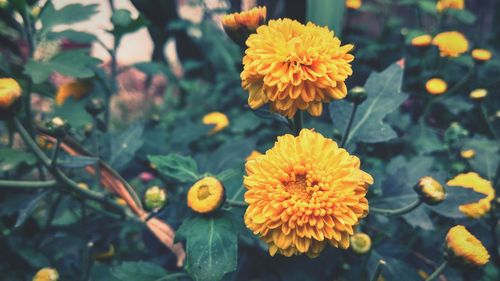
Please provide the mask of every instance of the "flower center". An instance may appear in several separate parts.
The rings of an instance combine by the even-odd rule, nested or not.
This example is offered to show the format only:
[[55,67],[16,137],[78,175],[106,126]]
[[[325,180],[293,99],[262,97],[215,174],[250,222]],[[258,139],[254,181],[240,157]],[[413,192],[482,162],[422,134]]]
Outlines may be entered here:
[[294,197],[299,200],[308,202],[312,198],[315,191],[317,191],[317,182],[309,180],[308,179],[306,174],[301,174],[297,175],[292,173],[292,179],[285,184],[285,189]]
[[211,194],[209,190],[209,186],[205,185],[203,185],[198,189],[197,196],[199,200],[203,200],[209,197]]

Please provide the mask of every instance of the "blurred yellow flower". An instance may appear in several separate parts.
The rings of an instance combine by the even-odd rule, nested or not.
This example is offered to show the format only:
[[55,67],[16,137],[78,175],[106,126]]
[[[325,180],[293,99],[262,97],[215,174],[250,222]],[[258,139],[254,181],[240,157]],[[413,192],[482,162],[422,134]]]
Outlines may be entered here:
[[46,267],[39,270],[35,275],[32,280],[35,281],[56,281],[59,279],[59,275],[56,269]]
[[416,47],[425,47],[431,45],[432,41],[432,39],[431,35],[427,34],[422,35],[418,36],[417,36],[412,39],[410,44]]
[[475,150],[471,149],[466,149],[468,150],[462,150],[460,153],[461,157],[467,159],[473,158],[475,155]]
[[342,99],[348,94],[345,80],[352,74],[351,63],[355,57],[348,53],[354,45],[347,45],[341,46],[340,40],[326,27],[320,27],[312,23],[305,25],[290,19],[269,20],[268,25],[263,25],[258,28],[256,34],[251,34],[246,43],[248,47],[243,58],[242,87],[249,92],[248,103],[251,108],[256,109],[269,102],[272,110],[288,117],[292,118],[297,110],[307,110],[312,116],[319,116],[322,112],[323,102],[329,102],[334,99]]
[[209,132],[212,134],[219,132],[225,128],[229,125],[229,120],[227,116],[223,113],[219,112],[213,112],[206,114],[202,119],[203,124],[210,125],[214,125],[214,128]]
[[362,0],[346,0],[345,2],[345,6],[348,8],[356,10],[360,8],[362,5]]
[[187,197],[187,202],[188,206],[194,211],[198,213],[207,213],[217,210],[224,200],[224,189],[222,184],[219,180],[214,177],[204,177],[198,181],[189,189]]
[[462,33],[455,31],[450,31],[448,32],[443,32],[436,35],[433,40],[431,44],[438,46],[440,53],[441,57],[458,57],[469,49],[469,42]]
[[245,160],[247,161],[255,159],[262,155],[264,155],[260,152],[255,150],[253,150],[250,155],[249,154]]
[[369,185],[373,183],[373,177],[360,169],[360,159],[350,155],[345,149],[339,148],[335,142],[310,129],[303,129],[297,137],[289,134],[279,137],[274,146],[263,155],[254,160],[246,162],[246,175],[243,182],[247,189],[244,201],[249,204],[244,216],[245,225],[269,245],[269,252],[272,256],[277,253],[287,256],[297,255],[305,253],[311,257],[318,256],[327,244],[345,249],[349,248],[349,237],[354,234],[353,228],[368,212],[368,201],[365,196]]
[[475,60],[483,62],[485,61],[489,61],[492,57],[492,53],[488,50],[484,49],[473,49],[471,53],[472,56]]
[[428,80],[425,85],[427,92],[433,95],[439,95],[444,93],[447,89],[447,83],[443,80],[439,78],[433,78],[429,80]]
[[165,190],[157,186],[153,186],[149,188],[145,191],[144,198],[144,204],[147,209],[147,210],[156,211],[164,207],[167,201],[167,194]]
[[486,89],[480,88],[478,89],[476,89],[470,92],[469,97],[474,100],[480,100],[484,98],[488,95],[488,91]]
[[446,194],[445,190],[439,182],[430,176],[426,176],[421,178],[415,187],[415,191],[420,195],[422,200],[427,204],[431,205],[435,205],[440,203],[445,200]]
[[7,108],[9,107],[21,96],[22,92],[21,88],[17,81],[11,78],[0,78],[0,108]]
[[446,248],[449,255],[449,261],[458,265],[471,265],[479,267],[484,265],[489,262],[490,257],[488,252],[479,239],[478,239],[473,235],[462,225],[458,225],[451,228],[446,235]]
[[464,0],[438,0],[438,1],[436,4],[436,9],[440,12],[447,9],[459,9],[461,10],[465,8]]
[[234,35],[241,39],[241,35],[247,36],[251,33],[255,32],[256,29],[265,22],[267,15],[267,10],[265,6],[255,7],[250,10],[237,13],[228,14],[223,16],[221,21],[224,29],[232,39]]
[[115,201],[118,205],[123,206],[127,206],[127,205],[126,201],[122,198],[116,198]]
[[76,100],[80,99],[86,95],[86,94],[92,90],[92,86],[90,82],[78,80],[79,81],[74,81],[66,83],[60,86],[56,94],[55,100],[56,104],[60,106],[63,105],[68,98],[71,97]]
[[459,174],[455,177],[447,182],[447,186],[453,186],[473,189],[475,191],[487,195],[486,197],[481,199],[477,202],[466,204],[459,206],[459,210],[463,213],[469,217],[474,218],[479,218],[488,213],[491,207],[491,202],[495,197],[495,190],[494,190],[491,182],[482,178],[478,173],[473,172]]
[[359,232],[356,233],[350,237],[350,247],[353,252],[357,254],[365,254],[369,252],[372,244],[370,236],[365,233]]

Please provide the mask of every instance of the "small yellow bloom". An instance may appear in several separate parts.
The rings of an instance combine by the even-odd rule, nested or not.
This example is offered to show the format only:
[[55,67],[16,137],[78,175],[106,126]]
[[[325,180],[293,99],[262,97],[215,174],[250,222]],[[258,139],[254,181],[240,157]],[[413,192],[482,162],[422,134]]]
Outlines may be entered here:
[[247,161],[255,159],[262,155],[264,155],[258,151],[254,150],[253,150],[250,155],[249,154],[245,160]]
[[431,78],[433,79],[428,80],[425,85],[427,92],[433,95],[440,95],[447,91],[447,83],[443,80],[439,78]]
[[64,84],[59,87],[55,98],[56,104],[60,106],[63,105],[67,98],[72,97],[76,100],[80,99],[86,95],[86,94],[92,90],[92,86],[90,82],[82,81],[75,81],[69,82]]
[[11,78],[0,78],[0,108],[7,108],[9,107],[21,96],[22,92],[21,88],[17,81]]
[[211,112],[213,113],[206,114],[203,118],[202,120],[203,124],[210,125],[215,125],[213,129],[209,133],[212,134],[219,132],[225,128],[229,125],[229,121],[228,117],[224,114],[220,112]]
[[492,186],[492,183],[489,181],[480,177],[477,173],[473,172],[459,174],[455,177],[447,182],[447,186],[454,186],[473,189],[475,191],[487,195],[486,197],[479,200],[478,202],[466,204],[459,206],[459,210],[463,213],[469,217],[474,218],[479,218],[483,216],[490,211],[491,206],[491,202],[495,197],[495,191]]
[[33,278],[32,280],[35,281],[56,281],[59,279],[59,275],[56,269],[46,267],[39,270]]
[[368,213],[368,201],[365,196],[369,185],[373,183],[373,178],[367,173],[360,169],[360,159],[349,154],[345,149],[339,148],[335,142],[310,129],[303,129],[298,136],[286,135],[280,136],[274,146],[256,160],[247,161],[245,165],[246,173],[244,184],[247,190],[244,197],[248,205],[244,217],[246,226],[268,244],[270,255],[280,254],[287,256],[306,254],[311,257],[318,256],[327,244],[345,249],[349,248],[350,238],[354,233],[353,227]]
[[448,232],[446,238],[446,249],[449,256],[448,259],[452,264],[461,266],[466,265],[471,265],[479,267],[488,263],[490,257],[488,252],[481,242],[462,225],[458,225],[451,228]]
[[345,6],[348,8],[356,10],[360,8],[362,5],[362,0],[346,0],[345,2]]
[[443,57],[457,57],[466,52],[469,48],[469,42],[462,33],[455,31],[451,31],[447,32],[443,32],[436,35],[431,43],[439,48],[440,54]]
[[127,206],[127,202],[122,198],[116,198],[115,201],[118,205],[123,206]]
[[463,10],[465,6],[464,1],[465,0],[438,0],[438,2],[436,4],[436,9],[440,12],[447,9],[456,9]]
[[212,212],[220,207],[224,200],[224,188],[222,184],[219,180],[214,177],[205,177],[195,183],[188,191],[187,200],[188,206],[194,211],[198,213],[207,213]]
[[492,54],[489,50],[483,49],[473,49],[471,55],[472,53],[472,56],[475,60],[483,62],[488,61],[492,58]]
[[267,15],[267,10],[265,6],[260,7],[255,7],[250,10],[237,13],[228,14],[222,17],[222,24],[224,29],[228,35],[233,40],[238,43],[243,43],[247,39],[250,34],[255,32],[257,28],[265,22]]
[[430,176],[426,176],[421,178],[415,187],[415,191],[419,194],[421,199],[425,203],[431,205],[435,205],[440,203],[445,200],[446,194],[445,190],[441,184],[436,180]]
[[473,149],[468,149],[466,150],[462,150],[460,153],[461,157],[467,159],[473,158],[475,155],[475,150]]
[[148,210],[155,211],[160,209],[164,206],[165,206],[167,199],[167,194],[165,190],[157,186],[154,186],[147,189],[144,195],[144,200],[145,206]]
[[432,39],[431,35],[427,34],[425,34],[423,35],[417,36],[412,39],[411,41],[411,45],[417,47],[426,47],[432,44]]
[[365,233],[360,232],[356,232],[353,236],[350,237],[350,247],[353,252],[357,254],[365,254],[369,252],[372,244],[370,236]]
[[488,95],[488,91],[487,90],[483,88],[473,90],[470,94],[469,97],[474,100],[480,100],[484,98]]
[[289,19],[269,20],[268,25],[263,25],[258,28],[256,33],[251,35],[246,42],[247,47],[243,61],[243,69],[241,73],[242,87],[249,92],[248,103],[253,110],[259,108],[269,102],[271,110],[292,119],[298,109],[307,111],[314,116],[322,115],[323,104],[336,99],[343,99],[347,94],[347,89],[345,81],[352,73],[351,63],[355,57],[349,53],[355,46],[348,44],[342,46],[340,40],[326,27],[320,27],[310,22],[305,25],[297,21]]

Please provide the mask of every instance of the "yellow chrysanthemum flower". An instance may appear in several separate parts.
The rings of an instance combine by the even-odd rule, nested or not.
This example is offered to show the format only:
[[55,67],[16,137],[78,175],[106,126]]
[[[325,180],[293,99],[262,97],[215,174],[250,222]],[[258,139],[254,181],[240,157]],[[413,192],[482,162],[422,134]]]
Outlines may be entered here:
[[59,279],[59,275],[56,269],[50,268],[46,267],[48,268],[43,268],[38,271],[35,275],[32,280],[35,281],[56,281]]
[[466,204],[459,206],[459,210],[466,215],[472,218],[479,218],[488,213],[491,207],[491,202],[495,197],[495,191],[492,186],[492,182],[482,178],[478,173],[473,172],[459,174],[455,177],[447,182],[447,186],[455,186],[473,189],[475,191],[487,195],[486,197],[479,200],[478,202]]
[[346,0],[345,2],[345,6],[348,8],[356,10],[360,8],[362,5],[362,0]]
[[244,216],[246,226],[267,243],[271,255],[278,253],[288,256],[306,253],[312,257],[319,255],[327,243],[345,249],[349,248],[349,237],[354,233],[353,228],[368,212],[368,202],[365,196],[369,185],[373,183],[373,177],[360,169],[360,159],[350,155],[345,149],[339,148],[335,142],[310,129],[303,129],[297,137],[288,134],[280,137],[272,148],[256,159],[246,162],[246,175],[243,182],[247,189],[244,201],[249,204]]
[[219,180],[214,177],[205,177],[198,181],[189,189],[187,197],[187,202],[188,206],[194,211],[198,213],[208,213],[218,209],[224,200],[224,189],[222,184]]
[[267,15],[267,10],[265,6],[260,7],[255,7],[250,10],[237,13],[228,14],[223,16],[221,21],[224,29],[230,38],[239,43],[243,43],[250,34],[255,32],[257,28],[265,22]]
[[466,150],[462,150],[460,153],[461,157],[467,159],[473,158],[475,155],[475,150],[473,149],[468,149]]
[[488,263],[490,257],[488,252],[479,239],[478,239],[473,235],[462,225],[458,225],[451,228],[448,232],[446,238],[446,247],[450,262],[459,265],[465,265],[482,266]]
[[492,58],[492,54],[489,50],[483,49],[473,49],[471,53],[472,56],[475,60],[483,62],[488,61]]
[[440,54],[443,57],[457,57],[466,52],[469,48],[469,43],[465,36],[461,33],[456,31],[451,31],[447,32],[443,32],[436,35],[431,43],[439,48]]
[[92,90],[92,86],[91,83],[84,81],[73,81],[64,84],[59,87],[55,98],[56,104],[60,106],[64,104],[64,103],[69,97],[73,97],[76,100],[80,99],[86,95],[86,94]]
[[9,107],[21,96],[22,92],[21,88],[17,81],[11,78],[0,78],[0,108],[7,108]]
[[227,116],[223,113],[219,112],[213,112],[206,114],[202,119],[203,124],[210,125],[214,125],[214,128],[210,131],[210,135],[221,131],[229,125],[229,120]]
[[440,12],[447,9],[456,9],[463,10],[465,7],[464,0],[438,0],[438,1],[436,4],[436,9]]
[[247,47],[243,61],[244,68],[241,74],[242,87],[249,92],[248,103],[253,110],[269,102],[272,110],[292,118],[297,110],[307,110],[312,116],[319,116],[322,112],[322,103],[344,98],[347,94],[347,88],[344,81],[352,74],[351,63],[355,56],[348,53],[354,45],[347,45],[341,46],[340,40],[326,27],[320,27],[312,23],[305,25],[290,19],[269,20],[268,25],[263,25],[258,28],[256,34],[251,34],[246,43]]
[[372,244],[370,236],[365,233],[360,232],[356,232],[353,236],[350,237],[350,247],[353,252],[357,254],[365,254],[369,252]]
[[446,194],[445,190],[441,184],[436,180],[430,176],[426,176],[421,178],[415,187],[415,191],[419,194],[421,199],[425,203],[431,205],[435,205],[440,203],[445,200]]
[[443,80],[439,78],[431,78],[433,79],[428,80],[425,85],[427,92],[433,95],[440,95],[447,91],[447,83]]
[[431,35],[427,34],[422,35],[418,36],[417,36],[412,39],[411,41],[411,45],[417,47],[425,47],[431,45],[432,41],[432,39]]
[[487,90],[483,88],[479,88],[472,91],[471,92],[469,96],[471,99],[476,100],[480,100],[484,98],[488,95],[488,91]]
[[255,159],[260,156],[263,155],[261,152],[254,150],[253,150],[250,155],[249,154],[245,160],[247,161]]

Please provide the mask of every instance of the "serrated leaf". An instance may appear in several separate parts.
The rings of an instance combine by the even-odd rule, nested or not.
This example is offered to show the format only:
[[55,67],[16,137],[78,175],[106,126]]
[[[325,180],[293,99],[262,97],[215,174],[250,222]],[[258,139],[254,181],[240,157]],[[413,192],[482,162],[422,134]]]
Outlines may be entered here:
[[24,163],[28,165],[34,165],[37,161],[36,157],[30,153],[18,150],[4,147],[5,148],[0,148],[0,172],[8,171],[14,169],[20,165]]
[[183,156],[176,154],[169,154],[164,156],[148,156],[149,161],[156,166],[156,169],[161,173],[166,176],[177,180],[182,183],[191,182],[195,181],[200,178],[196,162],[192,158],[188,156]]
[[186,250],[187,254],[185,267],[187,271],[194,280],[199,281],[220,281],[225,274],[236,270],[237,260],[237,231],[232,219],[231,213],[226,212],[220,212],[209,217],[198,216],[185,220],[176,233],[176,237],[186,241]]
[[56,10],[53,4],[49,2],[45,7],[42,14],[40,15],[40,19],[42,23],[43,29],[49,29],[55,25],[60,24],[71,24],[87,20],[92,16],[97,13],[98,4],[87,5],[77,4],[71,4],[64,6],[60,9]]
[[[395,63],[380,73],[372,73],[368,79],[364,86],[368,97],[358,108],[348,137],[345,143],[354,142],[375,143],[389,140],[397,137],[396,132],[383,120],[387,115],[396,109],[407,99],[408,95],[401,92],[401,87],[403,75],[403,69],[400,65]],[[333,123],[339,130],[343,132],[347,126],[353,106],[351,103],[342,100],[330,103],[330,113]]]
[[144,123],[136,123],[118,135],[112,138],[110,142],[110,150],[111,154],[108,163],[110,166],[117,170],[124,168],[133,158],[136,152],[141,148],[144,143],[143,135],[144,129]]
[[113,276],[119,280],[126,281],[132,280],[137,281],[154,281],[159,280],[166,277],[168,273],[167,271],[158,265],[152,263],[140,261],[138,262],[124,262],[119,265],[112,268],[111,272]]

